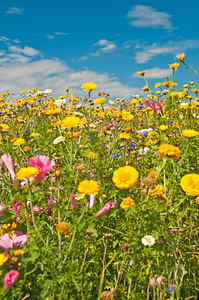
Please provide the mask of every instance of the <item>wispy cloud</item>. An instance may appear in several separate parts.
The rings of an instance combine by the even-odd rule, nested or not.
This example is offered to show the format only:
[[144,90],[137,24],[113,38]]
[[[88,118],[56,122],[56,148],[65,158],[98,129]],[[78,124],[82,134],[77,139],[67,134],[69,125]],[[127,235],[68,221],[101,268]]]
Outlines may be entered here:
[[23,48],[16,46],[11,46],[10,45],[9,50],[12,52],[26,55],[27,56],[35,56],[40,54],[41,53],[37,50],[31,47],[26,46]]
[[[145,72],[145,77],[148,79],[153,79],[166,78],[168,76],[172,75],[172,72],[174,72],[170,69],[159,68],[155,67],[157,68],[148,69],[146,73]],[[132,75],[134,77],[139,77],[141,76],[137,74],[137,72]]]
[[101,48],[97,51],[105,52],[109,52],[112,51],[116,48],[116,44],[114,42],[106,40],[107,39],[102,39],[100,40],[96,43],[93,44],[93,46],[98,46]]
[[188,49],[194,49],[199,48],[199,40],[195,39],[197,40],[183,40],[175,42],[173,41],[168,42],[167,44],[161,45],[158,43],[154,43],[150,46],[146,45],[135,47],[135,49],[143,49],[140,51],[136,51],[135,54],[135,59],[137,63],[145,63],[150,60],[160,55],[167,54],[173,54],[174,56],[182,52],[184,52]]
[[149,6],[141,5],[134,5],[131,10],[128,12],[126,17],[129,19],[129,22],[132,26],[137,27],[151,27],[156,28],[161,27],[165,29],[170,29],[168,30],[174,29],[169,19],[173,16],[165,12],[160,12],[156,11],[153,7]]
[[26,10],[21,8],[15,7],[9,7],[7,11],[6,10],[5,15],[11,14],[15,14],[20,15]]
[[52,34],[47,34],[46,37],[48,39],[52,39],[50,40],[55,39],[56,36],[66,36],[70,33],[62,32],[55,32]]

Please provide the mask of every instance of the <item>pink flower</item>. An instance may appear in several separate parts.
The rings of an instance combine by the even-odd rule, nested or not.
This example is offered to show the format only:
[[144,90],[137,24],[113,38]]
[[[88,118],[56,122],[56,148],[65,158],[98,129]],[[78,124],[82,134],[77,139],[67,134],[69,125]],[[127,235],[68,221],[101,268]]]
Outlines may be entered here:
[[148,101],[143,103],[152,109],[154,112],[155,110],[156,115],[160,115],[162,110],[162,108],[161,104],[165,102],[163,101],[165,100],[160,100],[160,102],[159,102],[160,104],[157,104],[157,102],[150,102]]
[[32,157],[29,160],[29,165],[30,167],[34,167],[38,169],[40,173],[34,178],[35,180],[35,182],[39,182],[44,175],[54,167],[55,163],[54,161],[50,161],[49,158],[50,157],[40,155],[36,155],[38,156]]
[[5,235],[0,236],[0,247],[3,248],[5,253],[8,253],[13,246],[13,245],[17,247],[23,247],[27,240],[27,235],[19,231],[15,231],[11,239],[8,233],[3,234]]
[[19,276],[19,272],[16,270],[12,270],[8,272],[4,277],[4,288],[5,290],[9,290],[18,278]]
[[96,195],[97,194],[92,194],[91,193],[90,198],[89,208],[93,207]]
[[0,217],[4,215],[4,210],[6,209],[6,205],[4,203],[0,203]]
[[47,201],[47,205],[48,205],[47,209],[47,213],[51,213],[51,210],[52,200],[50,197]]
[[76,211],[77,209],[77,205],[76,200],[74,196],[74,194],[70,194],[70,198],[73,210]]
[[110,202],[107,202],[101,210],[95,214],[95,217],[98,217],[103,214],[109,210],[114,207],[114,203]]
[[16,186],[17,186],[17,182],[14,180],[16,176],[14,169],[13,160],[11,156],[7,154],[5,154],[1,156],[1,158],[3,162],[6,166],[12,178],[13,182],[15,185]]

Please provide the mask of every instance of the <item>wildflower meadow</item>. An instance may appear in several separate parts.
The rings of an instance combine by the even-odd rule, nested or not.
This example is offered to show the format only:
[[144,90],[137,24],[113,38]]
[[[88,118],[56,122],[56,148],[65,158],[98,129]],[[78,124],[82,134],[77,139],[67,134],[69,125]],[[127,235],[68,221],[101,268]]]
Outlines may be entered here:
[[186,63],[184,54],[179,54],[177,62],[170,64],[173,74],[163,82],[159,82],[154,86],[149,85],[145,76],[146,71],[137,71],[143,78],[142,96],[134,95],[129,99],[121,98],[114,99],[105,91],[100,91],[96,99],[92,97],[92,91],[100,87],[98,83],[90,82],[82,83],[82,92],[86,97],[80,98],[70,93],[70,87],[66,88],[66,93],[56,99],[52,97],[52,90],[39,91],[35,88],[21,91],[18,100],[11,91],[0,94],[0,273],[0,299],[81,300],[130,299],[134,300],[167,299],[199,299],[199,117],[199,89],[195,82],[189,82],[181,87],[175,82],[175,72],[180,63],[189,69],[187,75],[192,71],[199,73]]

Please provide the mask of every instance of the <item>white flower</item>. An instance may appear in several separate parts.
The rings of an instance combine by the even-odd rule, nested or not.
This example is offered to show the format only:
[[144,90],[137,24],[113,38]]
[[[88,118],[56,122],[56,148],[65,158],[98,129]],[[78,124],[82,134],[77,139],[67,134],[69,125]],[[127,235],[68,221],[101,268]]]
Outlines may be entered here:
[[82,113],[78,112],[74,112],[73,115],[76,116],[80,116],[80,117],[84,116]]
[[44,93],[49,94],[53,93],[52,92],[52,90],[50,89],[46,89],[44,92]]
[[88,125],[90,126],[88,127],[92,128],[96,128],[96,125],[92,123]]
[[115,101],[111,100],[109,100],[109,104],[112,105],[116,104],[115,103]]
[[143,147],[145,148],[141,148],[139,151],[139,154],[143,155],[147,155],[145,154],[151,149],[147,147]]
[[148,133],[154,130],[151,128],[147,129],[143,129],[136,132],[139,134],[143,134]]
[[66,139],[62,136],[60,136],[56,138],[53,142],[54,146],[55,145],[65,140]]
[[66,102],[66,100],[64,99],[59,99],[61,100],[57,100],[53,103],[58,107],[59,107],[65,104]]
[[37,91],[36,94],[36,96],[44,96],[45,94],[45,92],[43,91]]
[[154,245],[155,241],[155,238],[154,237],[150,235],[147,235],[143,237],[142,240],[142,244],[144,244],[146,246],[152,247],[150,246]]

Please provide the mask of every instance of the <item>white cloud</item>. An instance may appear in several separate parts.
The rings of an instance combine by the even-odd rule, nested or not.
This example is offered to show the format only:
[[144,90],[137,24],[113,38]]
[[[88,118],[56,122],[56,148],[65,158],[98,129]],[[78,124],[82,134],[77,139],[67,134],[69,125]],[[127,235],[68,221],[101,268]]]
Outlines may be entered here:
[[114,42],[106,40],[107,39],[102,39],[100,40],[96,43],[93,44],[93,46],[99,46],[101,47],[100,50],[97,50],[103,52],[108,52],[112,51],[116,48],[116,44]]
[[16,14],[21,15],[25,9],[14,7],[9,7],[7,11],[5,12],[6,16],[8,14]]
[[78,60],[87,60],[89,58],[87,56],[83,56]]
[[24,55],[28,56],[32,56],[39,55],[40,53],[39,51],[33,48],[25,46],[24,48],[21,48],[17,46],[10,46],[9,49],[11,52],[24,54]]
[[63,36],[61,35],[65,36],[69,34],[70,33],[62,32],[55,32],[55,35],[59,36]]
[[160,12],[156,11],[153,7],[149,6],[141,5],[134,5],[127,15],[127,18],[129,18],[129,22],[132,26],[137,27],[154,27],[152,28],[162,27],[166,29],[173,29],[172,24],[169,19],[171,18],[171,15],[165,12]]
[[6,42],[10,41],[10,39],[4,36],[0,36],[0,42]]
[[[151,68],[153,69],[148,69],[146,73],[145,72],[145,76],[147,79],[151,79],[166,78],[168,76],[172,75],[172,70],[168,68],[169,69],[157,68]],[[141,76],[137,74],[137,72],[132,75],[134,77],[139,77]]]
[[10,53],[2,52],[0,58],[0,73],[1,91],[3,92],[9,90],[15,93],[16,98],[19,94],[20,90],[27,90],[35,87],[41,90],[49,88],[53,90],[53,96],[56,97],[62,95],[65,91],[66,86],[70,89],[70,93],[74,93],[77,96],[87,96],[87,93],[82,90],[81,87],[82,83],[89,82],[95,82],[98,86],[98,90],[94,90],[91,95],[94,99],[99,91],[104,91],[108,93],[113,97],[129,97],[133,94],[140,93],[140,89],[126,85],[124,85],[115,77],[106,73],[101,73],[89,70],[75,70],[71,68],[64,62],[57,59],[43,59],[33,60],[33,56],[27,56],[24,52],[20,51],[20,53]]
[[184,52],[188,49],[190,49],[199,48],[199,40],[180,40],[182,41],[172,42],[168,42],[167,44],[161,45],[158,43],[154,43],[150,46],[143,45],[143,47],[139,46],[139,50],[140,48],[143,50],[135,52],[135,59],[137,63],[145,63],[150,60],[162,54],[172,54],[175,56],[180,53]]
[[47,40],[48,39],[52,39],[50,40],[55,39],[56,36],[65,36],[69,34],[70,33],[62,32],[54,32],[54,34],[50,34],[46,35]]
[[55,38],[55,36],[53,35],[46,35],[46,38],[51,40]]

